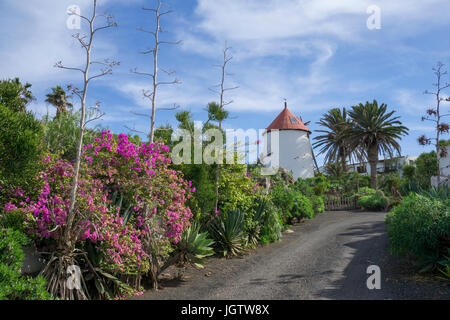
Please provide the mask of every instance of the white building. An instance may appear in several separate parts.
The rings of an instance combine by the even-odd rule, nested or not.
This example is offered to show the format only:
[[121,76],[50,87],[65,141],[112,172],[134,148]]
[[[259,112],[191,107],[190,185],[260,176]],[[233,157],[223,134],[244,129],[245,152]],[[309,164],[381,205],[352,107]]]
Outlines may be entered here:
[[[441,175],[440,180],[440,184],[443,185],[450,185],[450,146],[446,146],[446,157],[441,157],[439,160],[440,173]],[[433,177],[432,176],[431,181],[432,186],[437,187],[438,184],[437,177]]]
[[[311,131],[307,128],[300,118],[296,117],[293,113],[289,111],[285,103],[285,108],[268,127],[265,132],[265,146],[266,154],[262,157],[267,157],[276,158],[279,163],[279,167],[292,171],[294,179],[302,178],[303,179],[314,177],[313,155],[310,140]],[[277,145],[272,144],[277,143]]]
[[[391,158],[379,160],[377,164],[377,173],[381,174],[386,173],[397,173],[402,175],[402,167],[406,165],[411,165],[417,160],[418,156],[403,156],[399,157]],[[350,172],[357,172],[361,174],[365,174],[370,175],[371,171],[370,164],[367,162],[362,162],[364,163],[347,164]]]

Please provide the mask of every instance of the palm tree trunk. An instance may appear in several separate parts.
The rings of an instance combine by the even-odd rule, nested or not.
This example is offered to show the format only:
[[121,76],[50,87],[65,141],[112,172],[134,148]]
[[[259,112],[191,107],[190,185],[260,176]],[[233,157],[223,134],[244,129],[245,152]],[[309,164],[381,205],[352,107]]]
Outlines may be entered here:
[[341,162],[343,173],[346,173],[347,171],[346,160],[346,156],[345,152],[342,152],[341,155]]
[[379,144],[375,143],[369,147],[368,152],[368,159],[370,167],[371,181],[371,188],[376,189],[377,189],[377,173],[378,153],[378,145]]

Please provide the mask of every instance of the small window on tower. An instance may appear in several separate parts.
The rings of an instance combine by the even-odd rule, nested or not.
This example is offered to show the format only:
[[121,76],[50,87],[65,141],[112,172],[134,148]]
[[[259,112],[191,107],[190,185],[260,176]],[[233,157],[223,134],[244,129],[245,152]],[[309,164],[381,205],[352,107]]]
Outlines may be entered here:
[[298,121],[292,116],[290,116],[291,123],[294,124],[298,124]]

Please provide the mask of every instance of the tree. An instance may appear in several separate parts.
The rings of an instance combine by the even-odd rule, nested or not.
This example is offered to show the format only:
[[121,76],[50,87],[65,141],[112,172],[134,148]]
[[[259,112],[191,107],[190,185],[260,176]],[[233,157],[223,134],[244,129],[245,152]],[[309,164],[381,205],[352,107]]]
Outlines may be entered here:
[[315,137],[314,140],[318,140],[313,145],[314,148],[321,148],[319,154],[325,153],[325,163],[336,162],[340,162],[343,172],[347,171],[346,163],[347,158],[351,157],[352,151],[348,140],[345,135],[346,131],[348,131],[352,125],[352,124],[345,108],[341,109],[337,108],[333,108],[323,115],[319,122],[317,124],[329,130],[318,130],[316,131],[324,134]]
[[18,78],[14,78],[16,79],[0,81],[0,180],[5,183],[28,185],[30,181],[34,179],[37,174],[37,164],[41,151],[40,145],[43,134],[42,126],[39,120],[35,119],[34,115],[30,111],[26,111],[27,104],[35,99],[30,89],[32,84],[27,83],[23,85]]
[[[143,32],[152,35],[154,39],[153,48],[148,50],[140,52],[145,55],[152,54],[153,58],[153,69],[152,73],[142,72],[138,72],[136,68],[130,71],[133,73],[139,75],[150,77],[152,80],[152,90],[143,90],[143,96],[151,101],[152,110],[151,115],[143,114],[131,111],[136,115],[146,117],[150,119],[150,131],[148,134],[149,142],[153,144],[154,138],[155,124],[156,110],[173,110],[178,108],[178,106],[174,106],[173,108],[157,108],[157,96],[158,88],[163,85],[179,84],[180,82],[177,78],[172,81],[158,81],[158,71],[160,70],[170,76],[174,74],[174,71],[168,71],[160,67],[158,63],[158,57],[161,44],[170,44],[177,45],[181,43],[181,41],[176,42],[164,41],[160,41],[160,34],[165,31],[161,28],[160,21],[162,16],[172,13],[172,10],[164,11],[161,10],[164,4],[161,0],[157,0],[157,5],[155,9],[149,8],[141,8],[145,11],[149,11],[155,13],[155,29],[152,31],[143,29],[142,27],[137,29]],[[129,130],[136,131],[136,130],[128,128]]]
[[38,174],[38,162],[42,151],[40,146],[43,135],[43,129],[40,121],[36,119],[31,112],[16,112],[0,104],[0,183],[7,183],[15,185],[27,186]]
[[428,153],[422,153],[415,162],[416,166],[416,175],[421,187],[426,189],[431,187],[431,177],[437,175],[438,173],[437,156],[435,151]]
[[[92,80],[108,75],[112,74],[112,67],[119,65],[118,62],[106,60],[102,61],[93,60],[92,51],[94,44],[94,39],[97,32],[117,26],[113,21],[113,17],[109,15],[97,13],[97,0],[93,0],[92,13],[89,17],[81,15],[74,10],[70,11],[68,15],[74,15],[79,17],[88,24],[89,30],[87,35],[74,34],[73,36],[80,44],[85,56],[85,64],[81,67],[67,67],[60,61],[56,63],[55,67],[62,69],[80,72],[82,75],[82,88],[80,89],[71,85],[67,88],[80,99],[81,105],[81,112],[77,145],[69,208],[67,215],[67,221],[60,244],[59,251],[49,262],[44,272],[50,278],[49,285],[53,290],[52,294],[64,297],[73,297],[73,293],[65,285],[65,276],[68,265],[75,265],[73,255],[77,235],[72,230],[75,213],[75,207],[76,203],[84,134],[86,124],[90,121],[96,120],[103,115],[86,120],[86,115],[87,109],[86,103],[89,85]],[[90,75],[91,68],[95,65],[100,65],[100,70],[96,74]],[[96,26],[96,20],[100,17],[105,19],[106,23],[100,26]],[[81,289],[76,292],[79,299],[85,299],[86,297]],[[91,109],[98,110],[98,103],[97,106]]]
[[352,107],[352,110],[348,112],[350,117],[353,122],[353,126],[349,129],[345,135],[350,144],[350,148],[354,149],[360,147],[364,156],[369,163],[371,171],[371,187],[377,189],[377,172],[376,168],[378,161],[378,157],[380,153],[387,154],[392,157],[395,150],[400,154],[401,150],[400,143],[396,140],[401,140],[401,137],[408,134],[408,128],[403,126],[398,116],[394,116],[395,111],[387,112],[387,105],[383,103],[379,107],[376,99],[372,103],[368,102],[364,105],[361,103],[357,106]]
[[325,169],[325,173],[330,176],[336,177],[338,178],[343,176],[345,172],[343,171],[343,167],[339,161],[337,162],[333,162],[329,161],[331,162],[327,162],[324,169]]
[[24,86],[20,81],[19,78],[1,81],[0,82],[0,104],[6,107],[15,112],[26,112],[26,107],[31,101],[35,99],[30,89],[32,85],[27,82]]
[[[48,150],[54,154],[60,154],[62,158],[72,163],[74,163],[76,159],[78,140],[80,130],[79,127],[81,112],[79,111],[73,113],[69,112],[62,113],[50,121],[48,116],[46,116],[43,121],[44,127],[44,142]],[[83,145],[93,142],[99,133],[92,129],[85,128],[83,136]]]
[[[232,101],[225,101],[225,93],[229,91],[237,89],[239,87],[226,87],[225,83],[227,74],[229,75],[226,70],[229,63],[233,58],[228,53],[231,48],[225,44],[225,48],[223,51],[223,62],[221,65],[217,65],[221,71],[221,79],[219,84],[214,87],[219,89],[217,90],[212,88],[211,90],[219,95],[219,104],[213,102],[209,104],[207,108],[209,121],[214,121],[218,122],[218,128],[222,130],[223,121],[228,117],[229,113],[223,108],[226,106],[234,102]],[[216,194],[215,211],[217,212],[218,208],[219,196],[219,182],[221,165],[217,163],[215,179],[215,196]]]
[[430,108],[426,111],[427,115],[422,117],[422,121],[429,121],[435,124],[436,135],[434,139],[428,138],[424,135],[418,138],[419,145],[434,145],[436,149],[437,160],[437,182],[439,187],[441,180],[441,176],[440,159],[446,156],[446,148],[440,142],[441,135],[449,132],[449,124],[442,121],[442,118],[450,116],[450,113],[443,114],[441,108],[441,103],[444,101],[450,101],[450,97],[446,99],[442,97],[442,91],[450,87],[450,84],[443,82],[443,76],[447,75],[447,71],[443,71],[444,64],[438,61],[436,67],[432,68],[437,79],[437,82],[432,85],[436,88],[434,92],[426,91],[423,93],[435,96],[436,102],[436,108]]
[[[196,209],[199,215],[198,217],[202,223],[207,223],[211,217],[210,213],[214,210],[216,198],[214,181],[215,173],[215,166],[204,163],[200,164],[191,163],[187,165],[183,163],[176,168],[182,172],[185,179],[192,181],[192,184],[196,187],[195,198],[195,203],[192,203],[191,209]],[[194,144],[201,144],[201,153],[202,155],[207,142],[201,137],[195,137],[195,124],[192,118],[192,114],[188,111],[181,111],[176,113],[176,118],[178,122],[178,129],[187,130],[191,136],[191,159],[195,159],[195,149]],[[217,128],[209,123],[209,121],[205,123],[201,129],[202,136],[208,129]]]
[[57,87],[53,88],[52,89],[52,93],[50,93],[46,95],[47,99],[44,101],[56,107],[57,111],[56,113],[56,117],[60,116],[60,115],[68,112],[68,110],[73,108],[73,104],[67,101],[67,99],[71,98],[71,96],[66,96],[66,92],[62,87],[58,85]]
[[172,140],[173,129],[170,124],[166,124],[166,125],[161,126],[156,129],[154,135],[154,141],[165,145],[172,149],[173,145]]
[[415,178],[417,173],[417,169],[415,165],[404,165],[402,168],[402,173],[403,177],[407,179],[409,181],[414,181]]

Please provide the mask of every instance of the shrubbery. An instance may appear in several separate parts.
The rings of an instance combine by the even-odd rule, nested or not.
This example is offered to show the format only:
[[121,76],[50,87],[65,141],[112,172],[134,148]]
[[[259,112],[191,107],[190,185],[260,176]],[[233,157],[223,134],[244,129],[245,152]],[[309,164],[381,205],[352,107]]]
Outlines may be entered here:
[[294,218],[301,219],[305,218],[309,219],[313,218],[315,214],[314,211],[313,207],[309,198],[301,194],[298,193],[294,196],[292,209],[292,215]]
[[41,277],[33,278],[29,278],[21,275],[20,270],[22,267],[22,261],[24,258],[23,246],[28,245],[30,240],[24,234],[19,231],[11,229],[0,229],[0,300],[50,300],[51,298],[50,294],[46,291],[46,283],[45,279]]
[[[63,159],[72,163],[75,162],[77,141],[79,133],[79,121],[81,116],[79,112],[73,114],[68,112],[65,112],[51,120],[47,117],[44,122],[44,138],[43,140],[48,151],[53,154],[60,154]],[[86,129],[83,137],[84,144],[92,143],[96,135],[100,135],[97,131]]]
[[362,196],[358,198],[358,204],[363,208],[367,210],[380,211],[384,210],[388,207],[389,203],[389,198],[385,197],[383,192],[381,191],[376,191],[375,194]]
[[295,187],[289,187],[281,185],[277,185],[272,189],[271,194],[272,200],[275,205],[280,208],[282,221],[286,224],[290,224],[294,218],[299,219],[309,218],[309,219],[314,217],[315,213],[323,212],[323,208],[324,206],[323,201],[320,197],[316,196],[312,192],[311,199],[297,191],[298,185]]
[[[103,271],[131,274],[145,273],[152,268],[159,268],[160,259],[167,259],[173,249],[171,245],[178,242],[183,231],[190,223],[192,216],[189,208],[185,205],[195,188],[169,167],[171,161],[168,157],[168,148],[158,144],[147,145],[143,144],[137,145],[128,140],[128,136],[122,135],[115,137],[109,132],[103,132],[100,138],[96,138],[94,142],[85,146],[83,155],[85,160],[81,172],[72,240],[77,243],[77,248],[85,252],[87,243],[92,243],[97,251],[102,253],[104,260]],[[72,164],[55,156],[45,156],[41,163],[41,172],[38,178],[38,199],[34,199],[18,188],[3,207],[8,217],[19,211],[24,215],[29,232],[35,235],[40,246],[57,247],[65,228],[69,203],[73,170]],[[121,206],[112,203],[113,194],[121,194]]]
[[262,220],[262,224],[260,232],[260,242],[264,243],[278,242],[281,238],[281,234],[283,227],[283,222],[280,216],[280,212],[279,208],[275,206],[271,200],[266,200],[264,210],[264,215]]
[[215,242],[215,245],[219,252],[223,253],[224,256],[232,256],[241,254],[244,249],[244,223],[245,215],[238,209],[232,211],[221,213],[218,218],[210,226],[209,232]]
[[[169,156],[169,147],[159,143],[144,144],[137,136],[132,138],[125,134],[115,135],[109,131],[86,129],[73,216],[74,220],[69,223],[68,215],[71,199],[79,121],[80,114],[65,110],[51,120],[48,116],[38,121],[25,107],[33,98],[28,85],[23,85],[18,80],[0,81],[0,229],[8,231],[0,236],[1,278],[0,298],[43,299],[50,297],[45,286],[55,298],[70,299],[111,299],[140,290],[141,277],[146,277],[156,289],[159,274],[169,266],[189,263],[198,267],[204,263],[204,258],[215,253],[227,256],[239,254],[261,243],[278,242],[288,223],[312,217],[324,210],[323,194],[329,189],[329,180],[324,176],[294,182],[290,172],[283,170],[270,179],[270,187],[263,188],[266,178],[258,174],[260,168],[242,165],[221,165],[220,170],[217,200],[215,190],[216,165],[173,165]],[[17,269],[22,255],[19,247],[25,244],[25,232],[49,262],[43,272],[43,277],[33,278],[22,277]],[[67,267],[78,264],[83,275],[82,290],[70,291],[65,284]],[[178,118],[181,128],[191,129],[190,120]],[[6,242],[12,242],[11,252],[4,251]],[[174,145],[166,136],[168,145]],[[10,265],[8,258],[16,259]]]
[[280,212],[280,216],[284,224],[291,223],[293,216],[292,210],[294,203],[294,194],[291,189],[284,185],[278,184],[271,189],[270,195],[274,205],[278,208]]
[[320,196],[313,196],[312,199],[312,204],[315,214],[318,214],[324,212],[325,209],[324,202],[323,198]]
[[30,181],[37,173],[37,165],[41,151],[40,145],[43,135],[43,130],[39,121],[35,119],[32,113],[28,112],[19,112],[13,111],[0,104],[0,180],[8,181],[11,184],[24,186],[28,185]]
[[386,218],[387,228],[392,252],[405,256],[411,256],[420,261],[427,262],[428,265],[435,266],[441,256],[447,252],[450,234],[450,212],[448,200],[445,201],[438,197],[415,194],[413,193],[404,198],[400,205],[393,208]]
[[376,190],[369,187],[363,187],[359,189],[355,195],[356,197],[371,196],[375,195],[376,194]]

